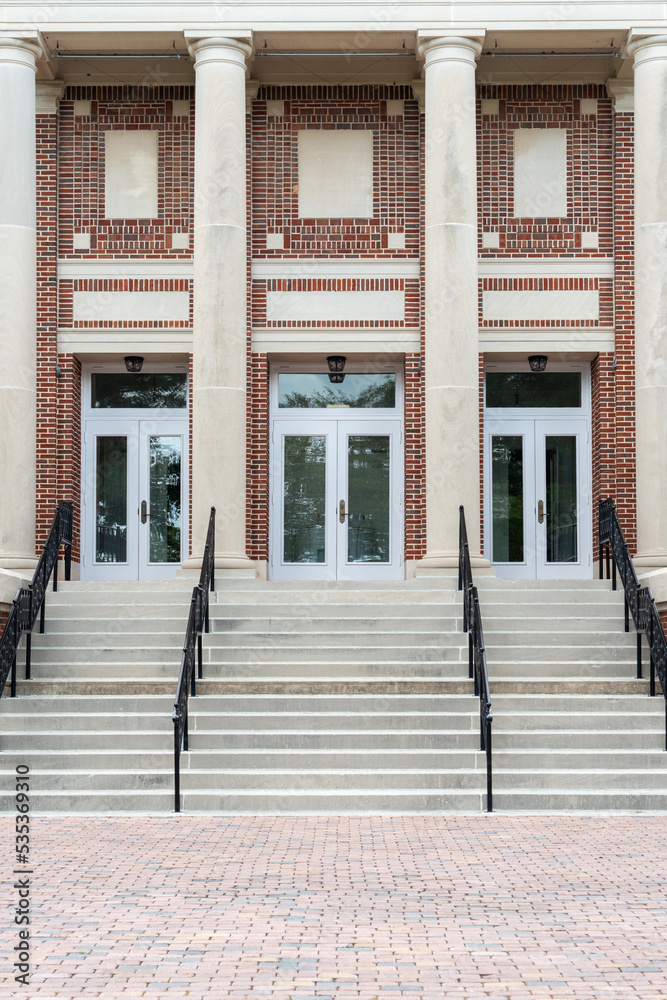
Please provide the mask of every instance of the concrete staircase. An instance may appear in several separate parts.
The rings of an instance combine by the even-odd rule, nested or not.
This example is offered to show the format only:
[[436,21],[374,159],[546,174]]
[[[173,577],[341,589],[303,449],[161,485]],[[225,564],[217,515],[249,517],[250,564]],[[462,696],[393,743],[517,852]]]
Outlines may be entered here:
[[[461,630],[461,604],[454,579],[428,578],[402,583],[349,584],[223,582],[211,608],[212,632],[204,641],[204,679],[190,708],[190,752],[182,754],[182,806],[186,812],[226,813],[317,812],[477,812],[485,808],[485,760],[479,750],[478,706],[467,677],[467,641]],[[660,809],[667,807],[663,698],[647,699],[647,683],[634,680],[635,636],[622,633],[622,597],[603,583],[517,583],[479,578],[492,689],[494,716],[495,807],[499,810]],[[171,714],[192,580],[187,578],[163,584],[69,583],[47,599],[47,635],[33,637],[33,680],[20,682],[18,699],[0,698],[0,764],[9,783],[17,763],[31,766],[31,805],[35,813],[169,813],[173,808],[173,730]]]
[[[667,810],[667,757],[665,746],[665,703],[658,681],[656,698],[648,698],[648,680],[636,680],[636,636],[623,631],[623,590],[613,593],[607,581],[503,581],[486,577],[479,580],[494,717],[494,808],[500,811],[571,810]],[[644,679],[649,675],[645,643]]]

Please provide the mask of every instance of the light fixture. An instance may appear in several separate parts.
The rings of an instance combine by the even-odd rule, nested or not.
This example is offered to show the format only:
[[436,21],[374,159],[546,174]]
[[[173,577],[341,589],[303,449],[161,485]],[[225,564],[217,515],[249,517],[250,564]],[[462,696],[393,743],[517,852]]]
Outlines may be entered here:
[[330,372],[337,372],[335,373],[343,372],[346,361],[346,356],[337,356],[333,355],[327,357],[327,361]]
[[546,368],[548,360],[548,357],[543,355],[535,355],[527,357],[532,372],[544,372]]
[[133,373],[137,373],[141,372],[144,360],[144,358],[140,356],[126,356],[124,359],[125,366],[127,371]]
[[330,383],[339,384],[343,383],[345,379],[345,374],[341,373],[329,373],[328,377],[330,382]]

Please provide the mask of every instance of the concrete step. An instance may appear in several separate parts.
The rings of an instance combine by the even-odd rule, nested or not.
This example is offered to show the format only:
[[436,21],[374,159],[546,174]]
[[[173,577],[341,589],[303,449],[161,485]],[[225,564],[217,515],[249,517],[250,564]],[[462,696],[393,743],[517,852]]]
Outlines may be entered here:
[[587,731],[579,729],[505,730],[501,731],[496,727],[497,719],[494,719],[493,748],[495,753],[502,750],[568,750],[582,749],[601,752],[605,750],[645,750],[656,751],[662,749],[664,742],[664,730],[647,726],[646,728],[606,730],[603,734],[596,730]]
[[494,791],[493,800],[494,811],[507,813],[516,812],[538,813],[571,812],[580,812],[589,816],[596,811],[629,813],[644,812],[653,815],[667,811],[667,791],[655,790],[649,776],[641,786],[634,785],[624,789],[600,791],[593,788],[586,790],[567,788],[555,790],[526,789]]
[[[407,647],[416,651],[454,647],[458,651],[464,644],[463,632],[440,629],[402,631],[386,628],[378,635],[370,635],[366,629],[335,631],[310,630],[234,632],[209,632],[203,640],[207,650],[216,655],[215,651],[238,649],[278,650],[304,647],[311,655],[314,648],[323,653],[343,648],[376,649],[380,647]],[[129,654],[138,649],[182,649],[185,634],[156,629],[138,634],[106,630],[102,633],[90,632],[53,632],[47,635],[35,635],[32,640],[32,649],[36,657],[40,651],[106,649],[113,635],[113,650]]]
[[[463,813],[478,812],[485,808],[483,791],[460,789],[416,790],[406,789],[349,791],[335,790],[330,792],[288,788],[264,792],[253,789],[237,789],[231,792],[193,789],[181,794],[182,808],[185,812],[212,815],[249,815],[302,814],[313,815],[380,814],[399,815],[413,813]],[[31,814],[36,815],[90,814],[163,815],[173,811],[173,792],[151,789],[116,791],[112,789],[99,789],[95,791],[31,793]]]
[[557,793],[563,789],[584,791],[598,793],[614,790],[626,791],[648,787],[659,793],[667,793],[667,768],[655,766],[634,769],[622,768],[583,768],[559,770],[555,768],[539,769],[511,770],[498,767],[494,768],[494,790],[499,793],[526,790],[539,790]]

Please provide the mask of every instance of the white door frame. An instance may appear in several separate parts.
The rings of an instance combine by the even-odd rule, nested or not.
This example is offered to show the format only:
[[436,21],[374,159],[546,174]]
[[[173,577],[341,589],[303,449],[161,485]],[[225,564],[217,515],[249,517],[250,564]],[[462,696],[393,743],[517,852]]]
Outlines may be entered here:
[[[396,373],[396,390],[395,407],[391,409],[368,408],[348,409],[344,408],[280,409],[278,405],[278,377],[281,372],[318,373],[327,372],[321,362],[289,361],[271,367],[271,435],[269,541],[269,579],[359,580],[404,579],[404,500],[403,387],[402,369],[400,365],[347,361],[345,373]],[[339,519],[339,503],[342,498],[347,502],[347,448],[343,443],[347,435],[386,435],[390,437],[390,563],[350,563],[347,559],[347,520],[344,528]],[[325,549],[325,563],[286,564],[282,559],[283,551],[284,437],[289,434],[327,437]]]
[[[590,363],[549,363],[549,371],[577,371],[581,373],[581,406],[577,408],[484,408],[484,545],[486,557],[491,561],[499,577],[511,579],[591,579],[593,574],[592,557],[592,461],[591,430],[591,384]],[[575,435],[577,439],[578,559],[572,563],[546,563],[546,522],[538,523],[537,501],[545,497],[536,495],[544,483],[543,440],[546,435]],[[498,563],[493,561],[491,438],[498,435],[522,436],[524,440],[524,562]],[[521,362],[487,363],[484,371],[526,371]]]
[[[187,405],[183,408],[117,408],[93,409],[91,403],[92,373],[122,373],[126,370],[123,363],[111,362],[83,366],[82,391],[81,576],[83,580],[127,581],[138,580],[164,580],[172,578],[189,553],[189,410]],[[149,521],[142,525],[140,517],[140,503],[142,499],[149,503],[149,437],[157,435],[181,436],[181,554],[179,563],[149,563]],[[98,436],[126,436],[128,440],[127,457],[127,561],[123,563],[95,563],[96,525],[95,518],[96,496],[96,440]],[[142,373],[187,373],[187,365],[153,362],[144,362]]]

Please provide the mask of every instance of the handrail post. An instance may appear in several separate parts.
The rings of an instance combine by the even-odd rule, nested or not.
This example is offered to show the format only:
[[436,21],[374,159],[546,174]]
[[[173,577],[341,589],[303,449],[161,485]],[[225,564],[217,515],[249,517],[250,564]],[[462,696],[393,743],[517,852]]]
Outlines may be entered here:
[[487,778],[487,813],[493,812],[492,770],[492,722],[490,718],[487,721],[486,746]]
[[180,813],[180,719],[174,721],[174,781],[175,805],[174,812]]

